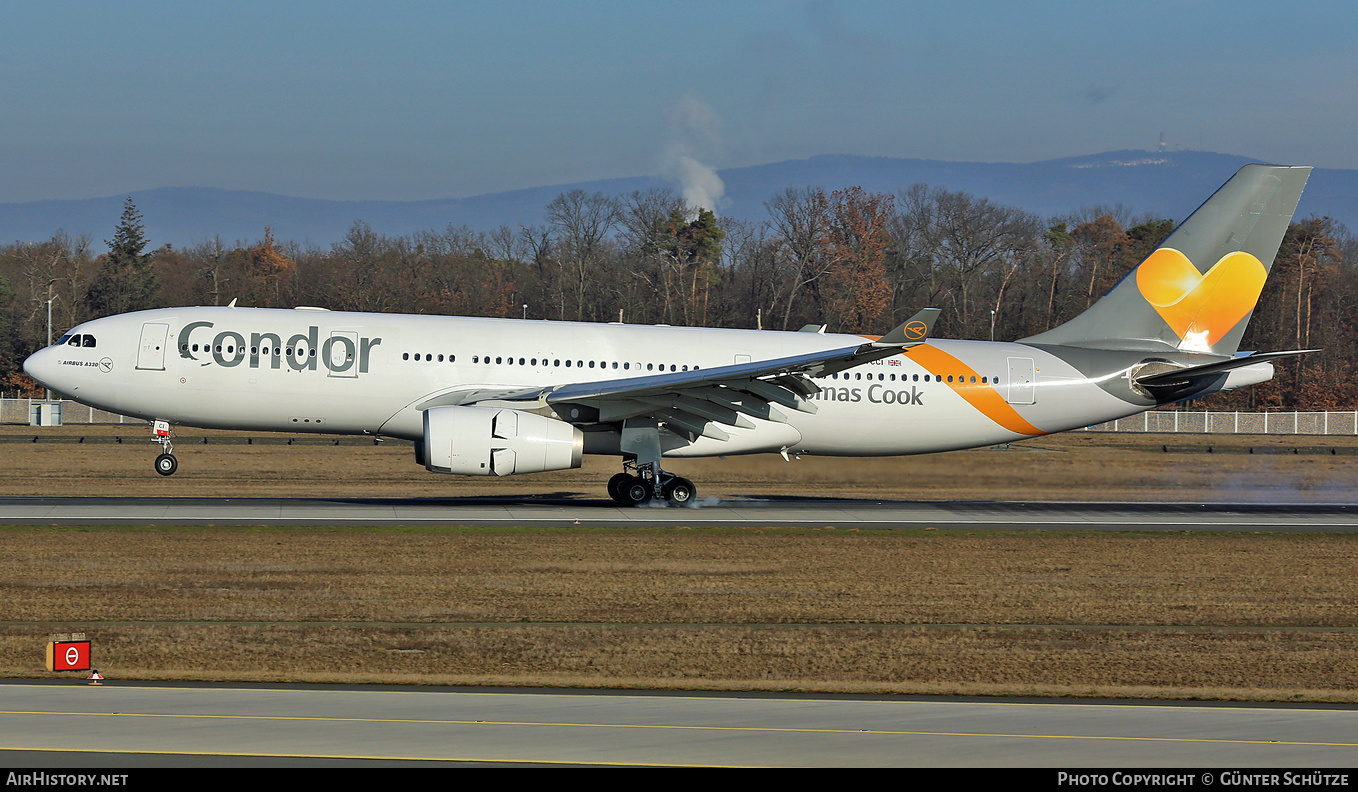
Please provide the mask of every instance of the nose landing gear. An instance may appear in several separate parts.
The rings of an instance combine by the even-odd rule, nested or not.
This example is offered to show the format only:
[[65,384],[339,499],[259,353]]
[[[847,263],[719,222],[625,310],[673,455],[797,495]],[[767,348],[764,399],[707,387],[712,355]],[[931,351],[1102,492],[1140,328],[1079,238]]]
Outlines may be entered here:
[[156,472],[163,476],[170,476],[176,472],[178,465],[176,457],[173,455],[172,432],[168,422],[156,420],[153,424],[153,441],[161,445],[164,452],[156,457],[154,465]]

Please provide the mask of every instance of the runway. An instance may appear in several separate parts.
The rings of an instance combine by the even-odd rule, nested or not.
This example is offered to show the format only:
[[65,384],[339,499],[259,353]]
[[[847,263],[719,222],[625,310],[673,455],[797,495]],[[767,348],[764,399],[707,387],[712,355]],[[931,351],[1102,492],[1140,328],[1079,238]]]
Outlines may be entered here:
[[174,683],[111,683],[103,685],[0,682],[0,762],[33,768],[362,764],[372,762],[630,766],[1142,767],[1295,768],[1350,767],[1358,760],[1358,710],[1346,707],[1180,703],[991,701],[741,694],[732,695],[485,689],[386,688]]
[[1353,532],[1358,529],[1358,504],[1267,504],[1259,503],[1165,504],[1074,502],[972,502],[886,501],[813,498],[709,499],[687,509],[658,506],[622,507],[605,500],[584,500],[550,495],[536,498],[504,497],[418,499],[342,498],[210,498],[0,497],[0,523],[62,525],[134,524],[195,525],[475,526],[604,527],[649,526],[901,529],[957,528],[1016,530],[1087,530]]

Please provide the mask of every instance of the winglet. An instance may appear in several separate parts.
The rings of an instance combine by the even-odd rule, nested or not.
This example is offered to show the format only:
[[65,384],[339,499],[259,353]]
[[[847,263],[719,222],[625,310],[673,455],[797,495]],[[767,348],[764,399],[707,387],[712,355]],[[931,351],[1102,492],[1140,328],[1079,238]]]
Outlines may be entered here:
[[872,344],[873,347],[899,347],[916,345],[925,341],[942,310],[935,308],[925,308]]

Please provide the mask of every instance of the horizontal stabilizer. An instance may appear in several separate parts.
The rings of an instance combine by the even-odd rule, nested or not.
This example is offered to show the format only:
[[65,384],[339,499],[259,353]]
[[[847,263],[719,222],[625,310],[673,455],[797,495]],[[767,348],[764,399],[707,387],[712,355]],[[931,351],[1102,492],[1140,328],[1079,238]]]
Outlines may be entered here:
[[1181,387],[1210,376],[1215,376],[1231,370],[1271,360],[1319,351],[1318,349],[1283,351],[1245,355],[1221,361],[1143,376],[1136,377],[1136,383],[1145,387],[1158,388]]

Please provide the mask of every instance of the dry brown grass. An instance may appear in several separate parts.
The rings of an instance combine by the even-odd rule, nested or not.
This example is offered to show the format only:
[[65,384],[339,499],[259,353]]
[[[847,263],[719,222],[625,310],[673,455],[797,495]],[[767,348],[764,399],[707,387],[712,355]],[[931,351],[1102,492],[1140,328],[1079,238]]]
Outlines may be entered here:
[[0,675],[35,676],[47,634],[76,629],[92,635],[101,672],[112,677],[331,680],[443,683],[782,689],[999,694],[1358,700],[1354,572],[1358,538],[1345,535],[1255,535],[801,531],[797,530],[661,530],[66,528],[8,528],[0,541],[0,602],[9,621],[0,630]]

